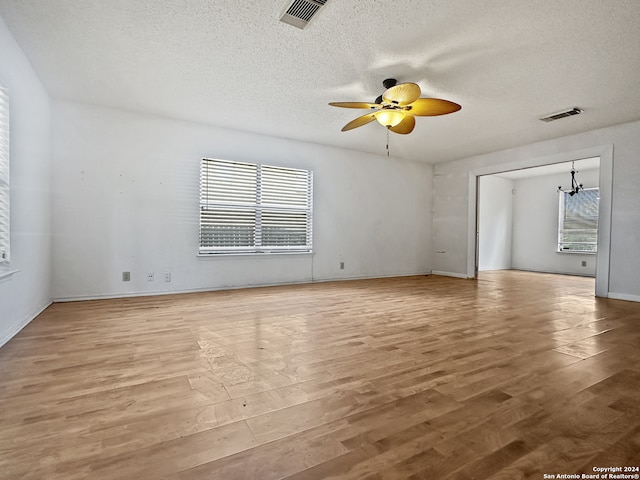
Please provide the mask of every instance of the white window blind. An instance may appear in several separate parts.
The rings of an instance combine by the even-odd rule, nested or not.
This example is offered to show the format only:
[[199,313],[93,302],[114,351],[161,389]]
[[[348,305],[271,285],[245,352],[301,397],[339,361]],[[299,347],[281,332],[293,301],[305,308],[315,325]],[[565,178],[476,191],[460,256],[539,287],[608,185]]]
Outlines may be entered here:
[[9,264],[10,228],[10,217],[9,206],[10,202],[9,175],[9,104],[7,90],[0,85],[0,264]]
[[573,195],[564,191],[559,191],[559,217],[558,240],[558,252],[597,253],[597,240],[599,205],[599,188],[590,188],[581,190]]
[[200,254],[243,253],[310,252],[312,247],[312,171],[214,159],[203,159],[201,163],[200,182]]

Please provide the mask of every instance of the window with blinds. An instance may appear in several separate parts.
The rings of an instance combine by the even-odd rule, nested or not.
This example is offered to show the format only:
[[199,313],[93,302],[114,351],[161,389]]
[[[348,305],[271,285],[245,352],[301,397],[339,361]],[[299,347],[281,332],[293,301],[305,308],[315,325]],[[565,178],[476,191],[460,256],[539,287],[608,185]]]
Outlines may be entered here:
[[10,219],[9,206],[10,202],[9,175],[9,104],[7,90],[0,85],[0,265],[9,263],[10,229]]
[[597,253],[597,240],[599,205],[599,188],[589,188],[572,195],[568,192],[559,191],[559,216],[558,239],[558,252],[593,253]]
[[214,159],[203,159],[201,163],[200,180],[200,227],[199,254],[312,252],[312,171]]

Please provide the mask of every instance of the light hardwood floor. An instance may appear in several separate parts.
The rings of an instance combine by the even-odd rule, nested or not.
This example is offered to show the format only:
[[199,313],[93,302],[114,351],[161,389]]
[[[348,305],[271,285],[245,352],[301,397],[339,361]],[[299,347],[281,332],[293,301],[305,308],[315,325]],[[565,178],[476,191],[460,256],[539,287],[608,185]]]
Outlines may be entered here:
[[354,281],[52,305],[0,350],[0,479],[298,479],[355,478],[496,479],[543,478],[543,474],[592,472],[593,467],[640,465],[640,304],[593,298],[594,279],[508,271],[482,273],[478,281],[431,276]]

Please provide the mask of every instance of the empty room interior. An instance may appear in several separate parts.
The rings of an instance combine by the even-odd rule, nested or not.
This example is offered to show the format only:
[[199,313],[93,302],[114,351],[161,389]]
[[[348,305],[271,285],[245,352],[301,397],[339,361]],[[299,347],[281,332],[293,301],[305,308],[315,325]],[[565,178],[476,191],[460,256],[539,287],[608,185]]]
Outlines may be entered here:
[[455,1],[219,0],[0,0],[0,479],[450,479],[639,478],[640,453],[640,2],[620,0]]

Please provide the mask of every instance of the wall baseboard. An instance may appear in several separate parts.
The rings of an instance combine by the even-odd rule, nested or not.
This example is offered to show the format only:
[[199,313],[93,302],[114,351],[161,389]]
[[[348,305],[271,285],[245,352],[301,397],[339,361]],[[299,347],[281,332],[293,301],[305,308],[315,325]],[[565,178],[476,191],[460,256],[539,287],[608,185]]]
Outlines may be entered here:
[[478,270],[479,272],[494,271],[503,271],[512,270],[514,269],[510,266],[499,266],[495,267],[489,267],[479,268]]
[[640,302],[640,295],[634,295],[609,292],[608,294],[608,298],[619,300],[629,301],[636,302]]
[[560,275],[574,276],[594,278],[594,280],[596,275],[592,274],[569,272],[564,272],[545,270],[528,269],[513,267],[511,270],[527,272],[542,273]]
[[38,308],[35,312],[28,316],[20,322],[12,326],[6,334],[0,338],[0,347],[1,347],[14,337],[34,319],[39,315],[48,307],[52,304],[52,301],[48,301],[44,306]]
[[458,278],[467,279],[472,278],[467,276],[469,275],[452,272],[438,271],[434,270],[430,273],[433,275],[445,276]]
[[209,292],[250,288],[255,288],[279,286],[308,284],[341,281],[363,280],[370,279],[428,275],[431,272],[419,272],[415,273],[409,273],[380,275],[349,277],[343,277],[316,279],[307,279],[299,281],[294,281],[278,283],[253,284],[249,285],[209,287],[194,289],[180,289],[168,291],[158,291],[132,292],[116,294],[92,295],[80,296],[58,297],[53,298],[53,303],[59,303],[81,301],[102,300],[124,298],[142,297],[153,296]]

